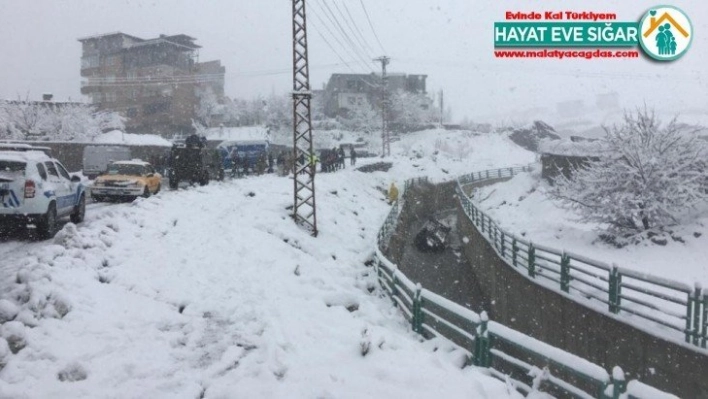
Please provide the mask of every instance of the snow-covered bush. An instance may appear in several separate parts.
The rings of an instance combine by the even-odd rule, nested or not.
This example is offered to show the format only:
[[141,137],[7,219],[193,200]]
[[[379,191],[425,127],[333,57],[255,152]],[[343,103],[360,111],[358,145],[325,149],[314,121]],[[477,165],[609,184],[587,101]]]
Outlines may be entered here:
[[623,124],[605,129],[606,135],[601,141],[606,152],[596,160],[589,160],[584,167],[576,168],[570,177],[558,175],[550,192],[566,206],[578,210],[583,221],[598,222],[606,227],[613,238],[623,241],[630,238],[640,238],[645,234],[658,233],[667,227],[678,223],[687,210],[706,200],[706,143],[684,126],[677,123],[675,119],[663,126],[655,117],[653,112],[643,109],[633,114],[627,113]]

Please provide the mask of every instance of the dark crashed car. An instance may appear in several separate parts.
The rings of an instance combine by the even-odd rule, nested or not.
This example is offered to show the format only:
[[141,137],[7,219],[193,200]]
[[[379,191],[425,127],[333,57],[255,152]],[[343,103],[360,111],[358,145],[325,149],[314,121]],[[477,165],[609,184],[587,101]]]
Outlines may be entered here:
[[414,243],[417,249],[424,252],[442,252],[446,246],[451,227],[447,226],[441,222],[435,219],[429,219],[415,236]]

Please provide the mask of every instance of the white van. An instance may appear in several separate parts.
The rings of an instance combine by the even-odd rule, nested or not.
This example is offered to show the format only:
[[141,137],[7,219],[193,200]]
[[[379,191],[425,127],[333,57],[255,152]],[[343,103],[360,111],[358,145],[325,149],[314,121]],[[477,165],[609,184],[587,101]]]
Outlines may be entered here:
[[108,164],[115,161],[120,161],[132,159],[131,151],[129,147],[100,145],[101,146],[85,146],[83,153],[83,174],[90,179],[93,179],[106,171]]

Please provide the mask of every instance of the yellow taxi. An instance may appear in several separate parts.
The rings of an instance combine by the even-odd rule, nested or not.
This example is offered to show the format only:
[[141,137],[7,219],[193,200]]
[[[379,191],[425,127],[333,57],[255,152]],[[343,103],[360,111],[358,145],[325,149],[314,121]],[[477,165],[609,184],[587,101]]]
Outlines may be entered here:
[[110,163],[107,168],[106,172],[96,178],[91,188],[91,198],[95,201],[103,201],[110,198],[115,199],[134,199],[139,196],[148,197],[160,191],[162,176],[154,170],[153,166],[149,163],[141,160],[131,160],[129,161],[118,161]]

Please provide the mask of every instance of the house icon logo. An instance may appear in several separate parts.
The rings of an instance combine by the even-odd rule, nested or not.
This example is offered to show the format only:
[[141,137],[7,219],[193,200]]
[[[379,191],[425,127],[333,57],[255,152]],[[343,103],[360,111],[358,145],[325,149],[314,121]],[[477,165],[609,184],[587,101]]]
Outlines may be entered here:
[[663,61],[671,61],[677,59],[683,55],[689,48],[693,38],[692,24],[687,15],[680,9],[670,6],[658,6],[649,10],[642,19],[639,25],[641,33],[639,39],[640,44],[644,51],[651,57],[656,60]]

